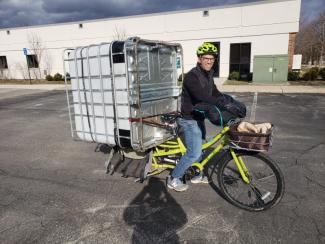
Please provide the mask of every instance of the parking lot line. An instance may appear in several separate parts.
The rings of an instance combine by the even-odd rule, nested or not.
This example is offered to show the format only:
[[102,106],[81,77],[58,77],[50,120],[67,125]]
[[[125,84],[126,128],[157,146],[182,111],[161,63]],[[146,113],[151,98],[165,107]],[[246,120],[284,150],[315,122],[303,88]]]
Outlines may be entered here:
[[258,94],[256,91],[254,94],[253,101],[251,109],[250,121],[253,122],[255,121],[256,114],[256,110],[257,100]]

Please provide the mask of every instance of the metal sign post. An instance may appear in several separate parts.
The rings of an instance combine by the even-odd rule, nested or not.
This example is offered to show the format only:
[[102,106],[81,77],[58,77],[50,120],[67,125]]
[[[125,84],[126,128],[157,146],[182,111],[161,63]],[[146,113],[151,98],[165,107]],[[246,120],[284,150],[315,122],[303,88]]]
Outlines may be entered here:
[[29,84],[31,84],[31,79],[29,67],[28,62],[27,56],[28,54],[28,49],[27,48],[23,48],[23,52],[26,57],[27,66],[28,70],[29,80]]

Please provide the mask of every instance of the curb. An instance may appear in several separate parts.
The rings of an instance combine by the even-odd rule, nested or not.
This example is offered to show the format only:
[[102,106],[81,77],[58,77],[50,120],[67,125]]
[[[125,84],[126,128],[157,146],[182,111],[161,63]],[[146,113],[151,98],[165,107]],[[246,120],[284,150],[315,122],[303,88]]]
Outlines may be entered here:
[[277,86],[265,85],[219,85],[218,88],[221,92],[249,92],[270,93],[278,93],[282,94],[289,93],[325,93],[325,87],[323,86],[299,86],[281,85]]
[[[12,84],[0,84],[0,89],[4,88],[5,89],[26,89],[43,90],[64,90],[66,89],[66,85],[64,84],[38,84],[30,85]],[[70,90],[70,85],[68,85],[68,86]]]

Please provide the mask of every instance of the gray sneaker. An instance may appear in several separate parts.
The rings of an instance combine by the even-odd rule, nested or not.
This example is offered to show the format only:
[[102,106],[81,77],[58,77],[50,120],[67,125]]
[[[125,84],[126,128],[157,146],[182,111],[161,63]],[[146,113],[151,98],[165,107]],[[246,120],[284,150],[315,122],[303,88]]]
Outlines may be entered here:
[[167,182],[167,184],[168,188],[173,189],[176,191],[180,191],[178,192],[184,191],[188,189],[188,185],[184,184],[180,179],[176,178],[173,178],[172,181],[170,176],[169,175]]
[[208,176],[204,176],[202,172],[201,173],[197,175],[192,178],[191,179],[191,183],[196,184],[201,183],[208,184],[209,182],[208,178],[206,177]]

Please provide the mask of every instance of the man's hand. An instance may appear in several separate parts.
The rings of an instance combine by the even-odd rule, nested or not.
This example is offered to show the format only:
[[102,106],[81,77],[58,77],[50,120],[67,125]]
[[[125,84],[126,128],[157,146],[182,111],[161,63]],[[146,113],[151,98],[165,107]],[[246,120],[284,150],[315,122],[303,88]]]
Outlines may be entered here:
[[246,115],[246,109],[244,105],[238,103],[238,102],[236,103],[229,103],[225,105],[224,104],[224,109],[229,112],[235,115],[240,118],[244,118]]

